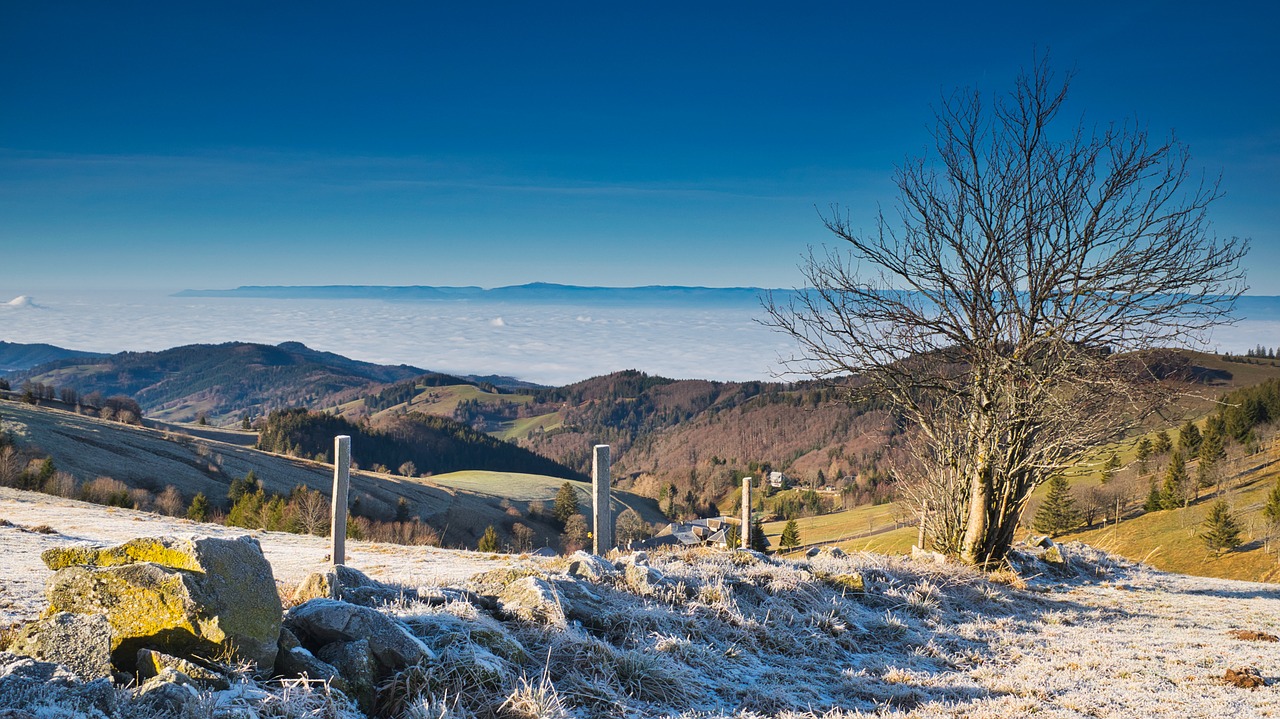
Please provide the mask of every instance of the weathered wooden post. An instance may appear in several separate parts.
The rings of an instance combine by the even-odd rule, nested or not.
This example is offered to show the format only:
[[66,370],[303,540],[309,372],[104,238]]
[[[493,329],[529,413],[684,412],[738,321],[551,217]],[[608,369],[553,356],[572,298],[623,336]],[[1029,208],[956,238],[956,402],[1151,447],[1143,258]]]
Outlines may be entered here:
[[751,540],[752,529],[751,522],[752,507],[751,492],[753,477],[745,477],[743,480],[741,501],[742,513],[741,548],[750,549],[752,545]]
[[345,561],[345,538],[347,530],[349,475],[351,457],[350,436],[340,435],[335,437],[333,492],[331,506],[331,532],[332,546],[331,557],[333,566],[343,565]]
[[611,506],[610,445],[594,445],[593,458],[593,546],[595,555],[602,555],[613,547],[613,522]]
[[926,522],[929,509],[929,505],[926,499],[922,505],[919,524],[917,545],[921,550],[925,550],[926,532]]

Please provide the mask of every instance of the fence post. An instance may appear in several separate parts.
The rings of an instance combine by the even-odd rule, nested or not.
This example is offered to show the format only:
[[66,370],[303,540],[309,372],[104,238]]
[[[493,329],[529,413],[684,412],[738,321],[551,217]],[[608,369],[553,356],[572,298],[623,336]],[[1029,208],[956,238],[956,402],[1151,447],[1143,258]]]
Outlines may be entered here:
[[593,457],[593,545],[594,553],[601,556],[613,547],[613,526],[611,504],[610,445],[602,444],[594,446]]
[[335,436],[333,493],[332,497],[331,534],[332,544],[331,557],[333,566],[345,565],[345,540],[347,529],[349,478],[351,455],[350,445],[351,437],[346,435]]
[[751,510],[752,502],[751,493],[753,477],[744,477],[743,481],[741,497],[742,515],[741,548],[746,549],[751,549],[752,545],[751,539],[752,533],[751,516],[752,512]]

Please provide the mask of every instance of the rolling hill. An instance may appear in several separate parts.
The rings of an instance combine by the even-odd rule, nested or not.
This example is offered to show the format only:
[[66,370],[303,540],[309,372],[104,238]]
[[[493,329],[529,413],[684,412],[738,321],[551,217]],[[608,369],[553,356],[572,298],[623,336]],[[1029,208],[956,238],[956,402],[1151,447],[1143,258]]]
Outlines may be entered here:
[[80,360],[103,357],[103,354],[66,349],[47,344],[25,344],[0,341],[0,374],[26,370],[39,365],[62,360],[73,359]]
[[[300,484],[327,494],[332,487],[332,466],[181,433],[125,425],[58,410],[12,402],[0,402],[0,424],[25,458],[51,457],[57,470],[66,473],[81,485],[106,476],[155,495],[172,485],[187,502],[198,492],[224,507],[231,481],[254,472],[266,492],[286,495]],[[539,508],[539,504],[549,508],[565,479],[551,476],[489,471],[461,471],[420,479],[362,470],[352,472],[352,497],[360,515],[383,520],[393,518],[399,498],[407,499],[411,513],[437,529],[445,546],[472,547],[489,524],[505,535],[517,521],[533,529],[538,545],[557,543],[559,530]],[[654,500],[615,490],[615,513],[631,507],[650,523],[663,518]],[[582,507],[589,506],[589,483],[572,481]]]
[[[379,386],[428,373],[408,365],[386,366],[352,360],[336,354],[312,350],[297,342],[288,342],[275,346],[247,343],[182,346],[158,352],[126,352],[103,357],[62,359],[38,365],[14,376],[14,382],[29,381],[75,389],[81,396],[96,392],[106,395],[126,395],[136,399],[147,415],[159,420],[189,422],[203,416],[214,423],[237,423],[243,415],[261,416],[274,409],[322,403],[345,392],[373,392]],[[467,383],[457,377],[450,382]]]

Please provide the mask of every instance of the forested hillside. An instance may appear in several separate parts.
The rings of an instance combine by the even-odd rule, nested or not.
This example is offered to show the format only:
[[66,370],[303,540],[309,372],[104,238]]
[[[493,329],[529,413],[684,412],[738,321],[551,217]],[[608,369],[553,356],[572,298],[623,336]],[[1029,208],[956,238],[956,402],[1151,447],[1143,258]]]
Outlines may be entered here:
[[194,421],[201,417],[212,423],[236,423],[244,416],[261,416],[274,409],[318,403],[352,390],[370,391],[374,386],[422,375],[426,371],[404,365],[386,366],[352,360],[337,354],[315,351],[293,341],[275,346],[247,343],[182,346],[158,352],[128,352],[97,358],[70,358],[42,364],[16,376],[13,382],[30,381],[72,389],[82,396],[95,392],[105,396],[126,395],[135,398],[148,416],[171,421]]
[[258,445],[260,449],[328,462],[332,461],[333,438],[338,435],[352,436],[354,462],[365,469],[411,476],[467,470],[485,470],[547,475],[569,479],[586,479],[583,475],[542,456],[476,431],[465,425],[446,418],[415,413],[410,413],[378,427],[354,423],[341,417],[299,409],[272,412],[262,423]]

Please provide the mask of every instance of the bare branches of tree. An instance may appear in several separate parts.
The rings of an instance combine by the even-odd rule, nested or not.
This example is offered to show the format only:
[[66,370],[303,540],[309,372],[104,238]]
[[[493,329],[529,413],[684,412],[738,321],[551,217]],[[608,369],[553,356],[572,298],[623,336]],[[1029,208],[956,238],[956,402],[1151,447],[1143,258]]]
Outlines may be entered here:
[[944,99],[935,116],[936,157],[909,161],[897,170],[898,213],[876,217],[873,231],[863,233],[836,207],[823,220],[845,247],[810,253],[802,267],[809,287],[784,300],[766,302],[767,322],[794,337],[800,348],[789,369],[826,380],[856,376],[853,392],[889,399],[918,430],[916,471],[935,511],[931,533],[938,547],[977,565],[1002,559],[1031,490],[1096,444],[1114,438],[1168,399],[1159,349],[1201,342],[1212,327],[1228,321],[1236,299],[1244,290],[1241,262],[1248,242],[1213,235],[1206,210],[1219,195],[1217,182],[1192,176],[1187,149],[1174,138],[1158,141],[1132,122],[1092,129],[1082,123],[1063,129],[1058,122],[1069,87],[1042,59],[1017,79],[1013,91],[987,106],[978,92],[959,92]]

